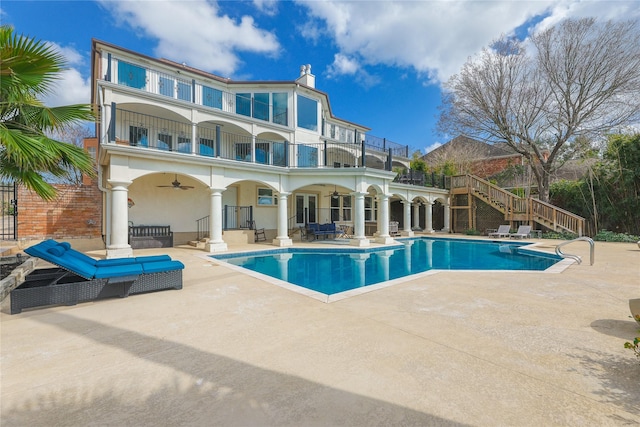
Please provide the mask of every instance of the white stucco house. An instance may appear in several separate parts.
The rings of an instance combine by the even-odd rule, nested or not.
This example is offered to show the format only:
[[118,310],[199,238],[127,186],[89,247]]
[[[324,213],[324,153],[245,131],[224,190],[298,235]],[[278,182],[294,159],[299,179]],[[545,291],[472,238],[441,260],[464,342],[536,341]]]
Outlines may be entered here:
[[251,223],[266,230],[267,240],[278,246],[289,246],[300,234],[300,228],[310,223],[337,223],[344,225],[352,246],[367,246],[372,239],[381,243],[393,243],[389,234],[390,206],[395,203],[401,235],[411,235],[416,228],[433,231],[432,205],[437,204],[443,218],[438,229],[449,230],[448,193],[445,189],[394,182],[393,166],[409,166],[409,147],[366,134],[370,128],[333,116],[328,94],[315,88],[315,78],[308,64],[292,71],[295,79],[290,81],[234,81],[164,59],[155,59],[102,41],[92,40],[92,101],[100,117],[97,125],[99,185],[104,195],[104,230],[108,257],[131,256],[130,235],[133,226],[169,226],[172,232],[174,245],[206,237],[205,251],[225,251],[230,239],[243,238],[252,241]]

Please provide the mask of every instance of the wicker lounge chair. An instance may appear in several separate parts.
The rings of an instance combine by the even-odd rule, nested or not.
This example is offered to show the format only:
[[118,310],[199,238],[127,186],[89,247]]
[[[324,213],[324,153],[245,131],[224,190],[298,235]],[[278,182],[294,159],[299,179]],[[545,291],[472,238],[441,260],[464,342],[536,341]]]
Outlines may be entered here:
[[505,237],[509,237],[510,233],[510,225],[506,224],[508,225],[500,225],[497,231],[489,233],[488,236],[491,237],[498,237],[496,238]]
[[27,254],[44,260],[59,267],[35,270],[25,278],[25,282],[11,292],[11,314],[21,313],[21,309],[59,304],[72,305],[80,302],[118,296],[125,297],[129,295],[167,289],[181,289],[183,264],[173,260],[167,255],[99,260],[94,259],[71,248],[67,242],[59,243],[54,240],[47,240],[24,250]]

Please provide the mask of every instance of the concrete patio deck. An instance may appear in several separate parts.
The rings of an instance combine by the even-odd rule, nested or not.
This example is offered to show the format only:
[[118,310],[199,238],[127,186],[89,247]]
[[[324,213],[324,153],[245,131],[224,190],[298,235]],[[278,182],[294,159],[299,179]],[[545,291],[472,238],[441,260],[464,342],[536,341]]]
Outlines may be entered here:
[[[557,274],[534,272],[513,273],[443,272],[327,304],[202,259],[202,251],[186,248],[135,251],[139,254],[167,253],[186,264],[183,289],[61,307],[29,310],[17,315],[9,315],[9,298],[1,303],[0,422],[1,426],[150,426],[367,426],[482,425],[495,426],[638,425],[640,421],[640,364],[623,343],[633,339],[639,326],[629,317],[628,298],[640,298],[640,250],[636,244],[596,242],[595,265],[589,267],[588,244],[578,242],[563,248],[586,259]],[[533,239],[551,252],[555,241]]]

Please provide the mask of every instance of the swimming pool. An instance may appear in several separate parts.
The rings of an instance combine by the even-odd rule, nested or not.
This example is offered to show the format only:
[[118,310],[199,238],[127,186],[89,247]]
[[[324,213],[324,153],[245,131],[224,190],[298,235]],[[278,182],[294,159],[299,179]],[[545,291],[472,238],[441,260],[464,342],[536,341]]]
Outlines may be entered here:
[[511,270],[544,271],[562,259],[555,255],[531,251],[523,248],[524,243],[501,242],[460,239],[429,238],[398,239],[399,244],[390,247],[365,249],[353,248],[320,249],[310,248],[291,248],[236,254],[211,255],[212,258],[327,295],[331,295],[429,271],[448,270]]

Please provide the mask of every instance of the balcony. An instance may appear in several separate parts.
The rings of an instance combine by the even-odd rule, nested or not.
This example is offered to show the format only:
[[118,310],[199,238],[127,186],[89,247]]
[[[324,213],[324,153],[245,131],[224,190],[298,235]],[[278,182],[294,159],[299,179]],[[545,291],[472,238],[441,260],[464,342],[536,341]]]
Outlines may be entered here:
[[366,141],[359,143],[344,143],[327,138],[324,142],[316,143],[292,144],[285,140],[278,141],[258,138],[251,135],[224,131],[221,126],[210,123],[194,124],[117,108],[112,108],[109,130],[109,142],[147,150],[157,150],[197,156],[269,165],[276,167],[299,168],[335,168],[366,167],[390,171],[393,165],[394,153],[406,153],[406,147],[380,144],[370,145]]

